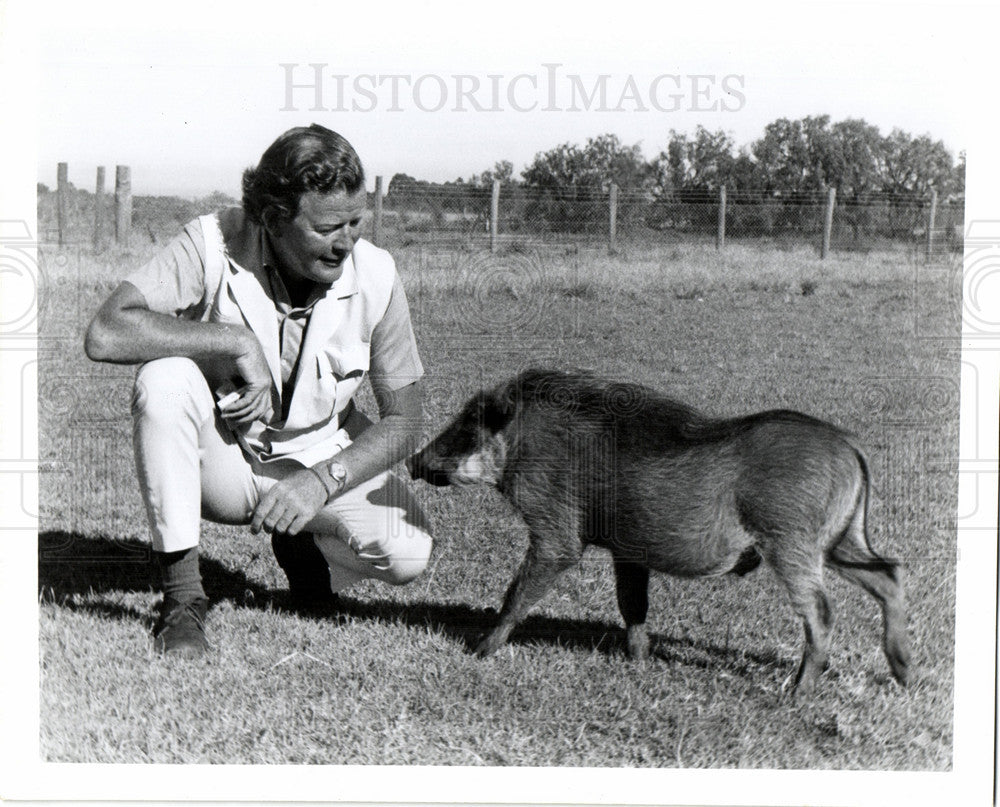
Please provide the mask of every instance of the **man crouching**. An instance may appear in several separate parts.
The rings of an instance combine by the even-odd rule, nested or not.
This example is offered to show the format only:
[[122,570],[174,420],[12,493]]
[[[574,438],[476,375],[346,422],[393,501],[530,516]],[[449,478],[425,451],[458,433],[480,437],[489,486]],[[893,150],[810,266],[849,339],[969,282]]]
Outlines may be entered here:
[[[391,256],[358,236],[366,201],[363,169],[354,148],[340,135],[317,125],[285,132],[266,150],[257,167],[244,172],[242,206],[195,219],[159,254],[120,284],[95,315],[86,334],[86,354],[96,362],[139,363],[132,403],[134,448],[140,489],[147,511],[164,594],[153,644],[161,651],[197,656],[209,647],[203,625],[208,603],[199,571],[200,518],[270,532],[277,560],[287,575],[293,605],[329,607],[338,592],[367,577],[403,585],[425,568],[432,544],[428,522],[402,481],[388,469],[414,449],[421,435],[422,372],[406,298]],[[367,375],[378,403],[380,418],[375,424],[353,405],[353,396]]]

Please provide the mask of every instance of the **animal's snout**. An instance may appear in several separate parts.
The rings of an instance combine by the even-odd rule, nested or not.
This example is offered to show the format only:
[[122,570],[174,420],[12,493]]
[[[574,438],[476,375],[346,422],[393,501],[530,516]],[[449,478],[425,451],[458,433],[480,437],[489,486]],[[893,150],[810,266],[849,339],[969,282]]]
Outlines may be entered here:
[[436,486],[446,486],[452,483],[446,470],[436,467],[429,457],[426,449],[411,456],[404,461],[412,480],[422,480]]

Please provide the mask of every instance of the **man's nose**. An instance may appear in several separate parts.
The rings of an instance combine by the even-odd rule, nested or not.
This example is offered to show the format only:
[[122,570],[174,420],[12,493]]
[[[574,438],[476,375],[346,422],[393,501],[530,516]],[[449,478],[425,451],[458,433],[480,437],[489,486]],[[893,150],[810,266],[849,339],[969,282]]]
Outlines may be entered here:
[[356,239],[355,233],[347,228],[345,228],[337,232],[332,244],[332,250],[338,252],[349,252],[353,249]]

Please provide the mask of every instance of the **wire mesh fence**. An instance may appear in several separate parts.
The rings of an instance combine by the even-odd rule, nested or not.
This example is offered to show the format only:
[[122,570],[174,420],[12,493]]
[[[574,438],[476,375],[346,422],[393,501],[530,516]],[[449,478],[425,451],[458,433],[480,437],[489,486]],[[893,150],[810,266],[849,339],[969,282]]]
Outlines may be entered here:
[[[377,199],[370,193],[363,235],[390,249],[418,244],[451,245],[468,250],[570,244],[615,249],[682,242],[707,242],[723,248],[727,242],[813,245],[820,253],[906,247],[922,251],[928,259],[956,254],[963,246],[964,200],[961,196],[938,199],[935,194],[869,193],[839,199],[827,191],[789,192],[750,190],[660,192],[571,186],[536,188],[514,183],[484,187],[460,183],[441,185],[417,183],[390,191]],[[44,243],[89,244],[98,251],[112,243],[165,244],[193,217],[239,202],[221,193],[193,200],[176,197],[138,195],[128,200],[127,220],[123,221],[119,194],[90,193],[66,183],[54,192],[40,186],[38,198],[39,238]]]
[[[464,188],[459,191],[430,189],[417,194],[387,195],[384,204],[383,247],[404,246],[416,243],[454,242],[475,248],[499,248],[512,244],[578,243],[593,246],[621,246],[698,240],[723,244],[728,240],[811,244],[821,248],[829,210],[829,192],[776,193],[765,191],[728,191],[723,201],[718,191],[657,194],[647,191],[610,191],[570,187],[539,189],[507,184],[499,189],[495,203],[490,188]],[[903,246],[928,249],[930,256],[962,250],[964,201],[961,197],[936,200],[931,194],[871,193],[834,201],[829,229],[829,249],[860,251]]]
[[444,191],[434,188],[388,193],[383,200],[383,237],[379,239],[384,247],[403,246],[419,242],[453,241],[468,244],[488,244],[490,234],[492,189],[468,186],[452,191]]

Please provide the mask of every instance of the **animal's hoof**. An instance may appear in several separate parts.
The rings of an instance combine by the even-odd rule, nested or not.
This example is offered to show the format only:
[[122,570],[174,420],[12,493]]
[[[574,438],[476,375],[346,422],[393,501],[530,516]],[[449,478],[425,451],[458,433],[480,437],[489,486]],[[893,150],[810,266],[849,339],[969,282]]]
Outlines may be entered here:
[[794,681],[795,676],[789,676],[782,685],[781,690],[781,699],[795,705],[807,704],[812,701],[815,693],[815,681],[803,678],[797,682]]
[[811,700],[814,689],[813,685],[804,681],[797,681],[797,673],[791,673],[782,683],[779,692],[779,701],[794,704],[798,704],[807,702]]
[[906,687],[911,675],[910,662],[910,655],[905,646],[899,646],[891,649],[887,651],[887,656],[892,674],[896,681],[902,686]]
[[485,658],[494,653],[498,648],[488,637],[478,644],[474,651],[474,655],[480,658]]
[[644,661],[648,659],[650,654],[650,643],[648,635],[644,630],[630,630],[628,633],[628,655],[630,659],[637,661]]

